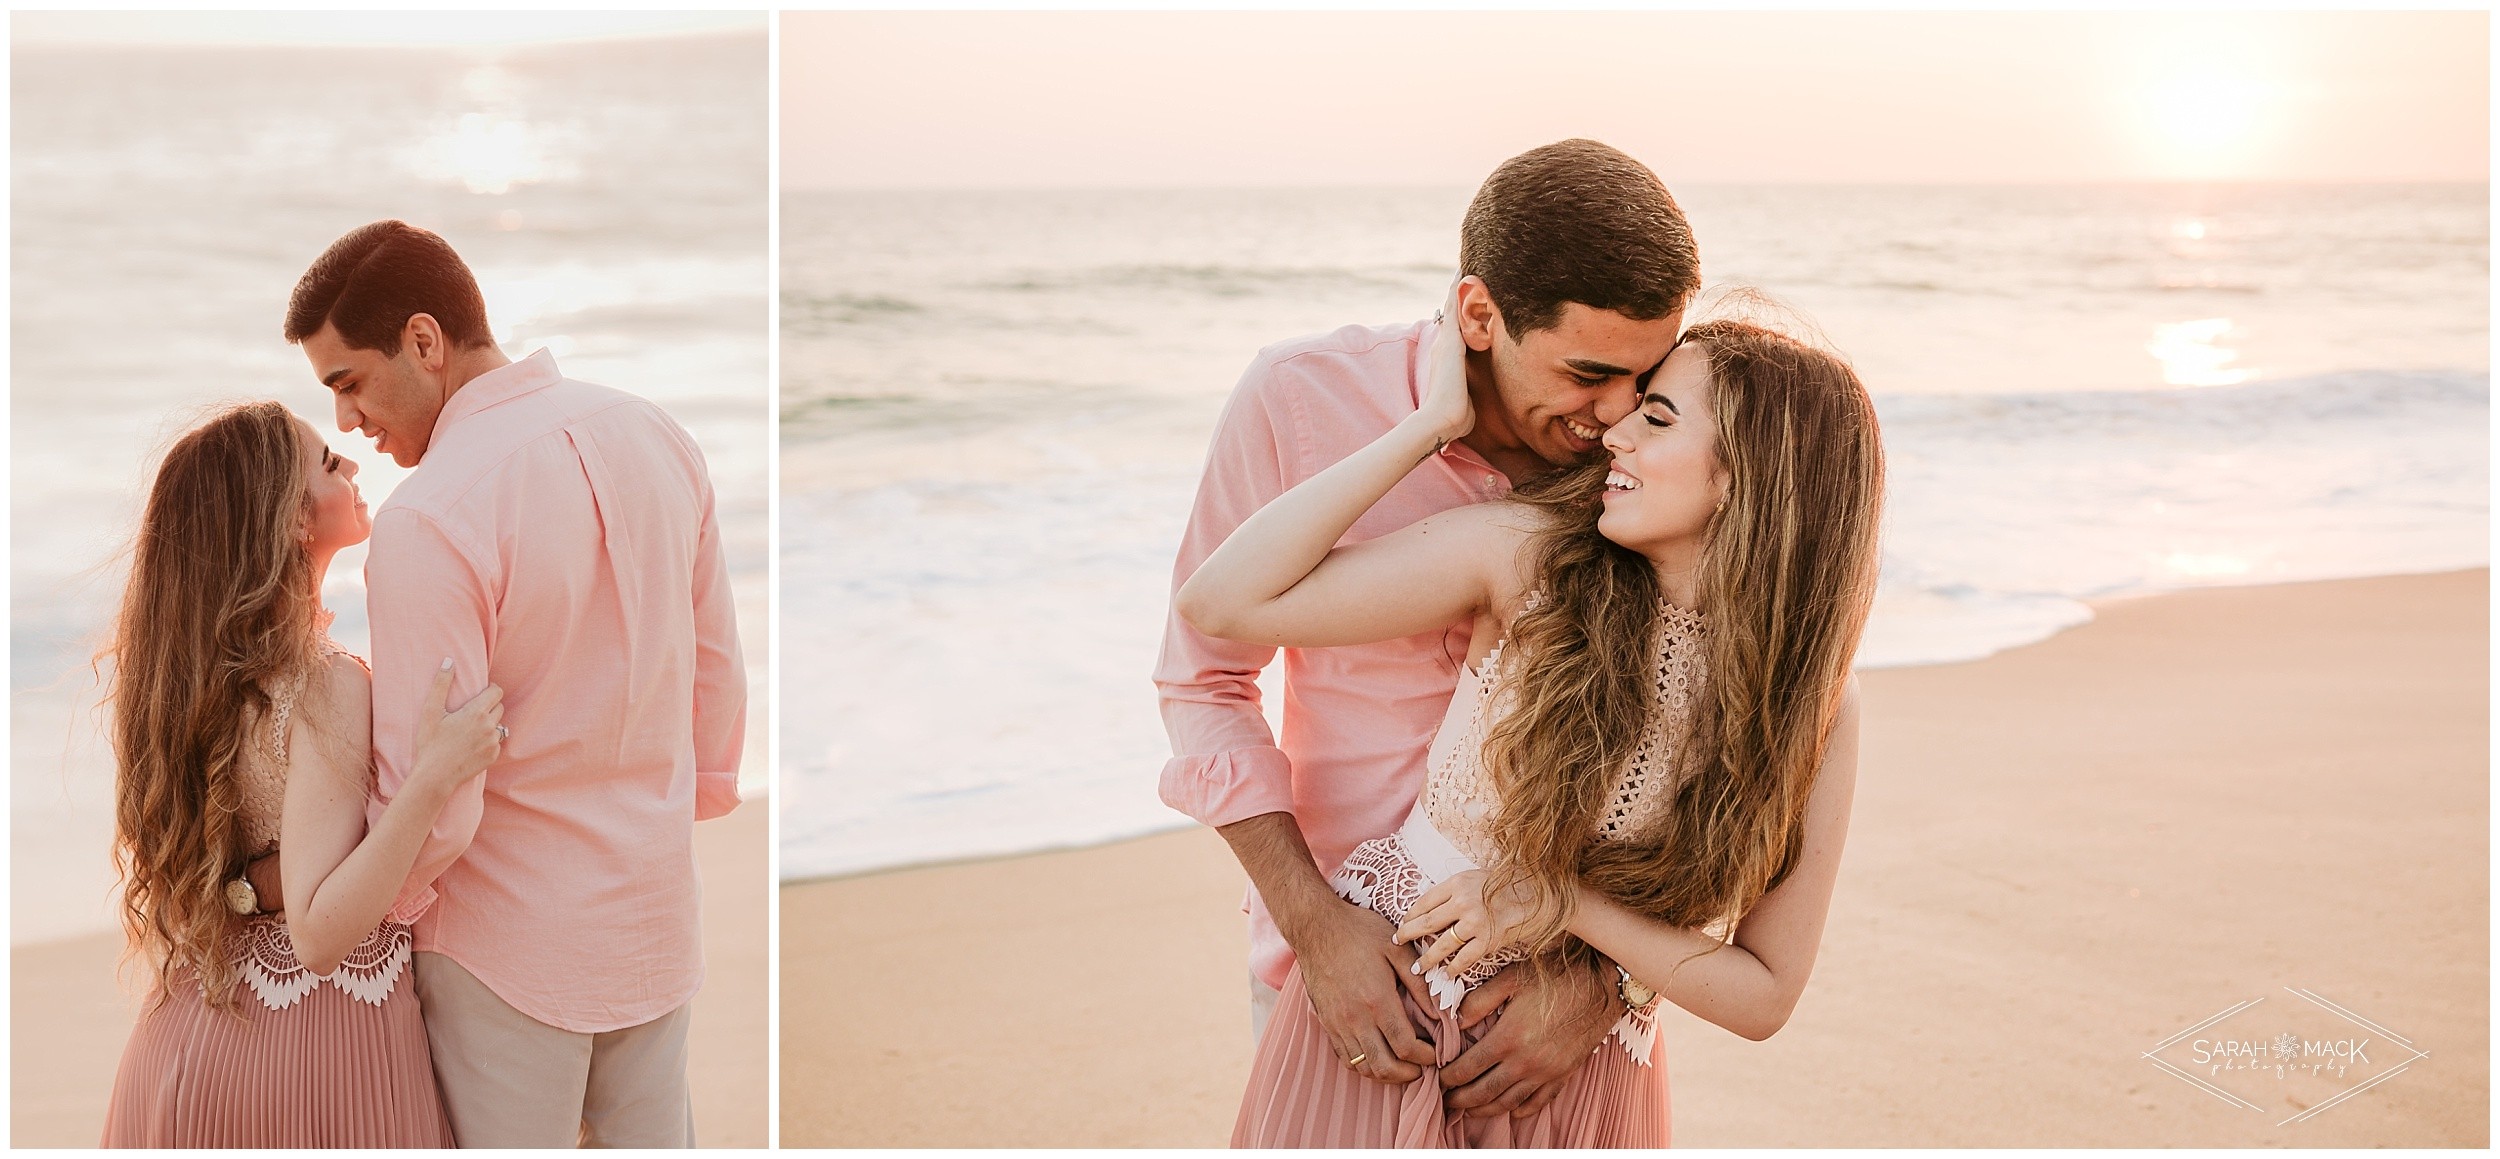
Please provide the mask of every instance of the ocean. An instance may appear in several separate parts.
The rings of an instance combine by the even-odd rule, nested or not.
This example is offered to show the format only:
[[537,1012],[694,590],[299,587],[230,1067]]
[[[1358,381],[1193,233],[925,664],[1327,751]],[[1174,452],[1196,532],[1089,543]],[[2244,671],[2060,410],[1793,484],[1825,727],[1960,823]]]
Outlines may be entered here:
[[[1100,842],[1190,824],[1156,799],[1156,777],[1169,752],[1150,683],[1180,534],[1218,408],[1260,346],[1350,323],[1400,323],[1430,313],[1450,277],[1467,189],[790,193],[783,200],[783,879]],[[2088,600],[2195,587],[2466,568],[2488,563],[2488,189],[2476,186],[1695,187],[1680,190],[1711,287],[1767,291],[1854,360],[1878,400],[1890,467],[1883,582],[1860,663],[1875,667],[1975,659],[2088,621]]]
[[[405,475],[358,435],[333,433],[328,396],[279,332],[289,291],[304,268],[333,238],[367,221],[396,216],[442,233],[475,269],[506,353],[551,349],[567,374],[657,400],[699,439],[716,485],[755,705],[743,778],[750,798],[764,791],[769,404],[767,35],[753,32],[493,48],[81,47],[18,44],[12,51],[11,617],[13,943],[114,929],[109,868],[111,770],[88,665],[119,595],[120,558],[157,454],[211,403],[275,397],[304,415],[363,470],[359,482],[374,508]],[[364,650],[360,547],[335,561],[326,593],[342,643]]]

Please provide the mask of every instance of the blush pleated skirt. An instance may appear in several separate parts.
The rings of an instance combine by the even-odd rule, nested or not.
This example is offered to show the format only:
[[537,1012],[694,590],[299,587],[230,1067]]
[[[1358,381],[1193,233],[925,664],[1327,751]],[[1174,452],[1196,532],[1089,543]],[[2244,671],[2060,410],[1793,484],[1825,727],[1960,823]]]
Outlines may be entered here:
[[1330,1046],[1303,987],[1298,965],[1288,976],[1258,1050],[1231,1141],[1234,1147],[1350,1148],[1577,1148],[1668,1147],[1669,1107],[1662,1036],[1651,1048],[1650,1066],[1636,1063],[1617,1040],[1609,1036],[1569,1078],[1555,1100],[1535,1115],[1518,1119],[1505,1115],[1478,1118],[1444,1108],[1438,1071],[1492,1027],[1499,1014],[1463,1031],[1453,1013],[1423,1010],[1409,995],[1404,999],[1410,1019],[1431,1029],[1437,1057],[1418,1079],[1399,1087],[1366,1079],[1344,1065]]
[[275,1010],[240,983],[231,1010],[211,1009],[194,974],[182,970],[169,977],[161,1003],[152,995],[119,1063],[102,1140],[104,1147],[450,1147],[455,1144],[437,1089],[418,999],[403,972],[377,1004],[357,997],[338,984],[315,984]]

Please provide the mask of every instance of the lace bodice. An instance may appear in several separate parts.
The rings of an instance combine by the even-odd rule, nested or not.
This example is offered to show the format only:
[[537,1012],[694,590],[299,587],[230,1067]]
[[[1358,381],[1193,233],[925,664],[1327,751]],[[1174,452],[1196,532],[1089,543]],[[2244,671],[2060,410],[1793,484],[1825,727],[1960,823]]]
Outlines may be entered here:
[[[311,674],[298,673],[269,690],[270,704],[247,729],[247,743],[238,771],[241,822],[246,847],[254,859],[274,850],[279,843],[289,761],[289,731],[295,710]],[[322,659],[337,655],[363,661],[326,637],[322,642]]]
[[[1497,644],[1479,666],[1464,673],[1430,755],[1421,805],[1431,824],[1477,865],[1491,864],[1498,855],[1491,838],[1491,821],[1499,800],[1483,762],[1484,741],[1493,723],[1516,699],[1499,669],[1508,640]],[[1641,830],[1665,807],[1676,739],[1682,735],[1702,673],[1705,622],[1700,614],[1663,602],[1652,676],[1656,707],[1646,735],[1611,787],[1608,807],[1598,826],[1600,839],[1615,839]]]

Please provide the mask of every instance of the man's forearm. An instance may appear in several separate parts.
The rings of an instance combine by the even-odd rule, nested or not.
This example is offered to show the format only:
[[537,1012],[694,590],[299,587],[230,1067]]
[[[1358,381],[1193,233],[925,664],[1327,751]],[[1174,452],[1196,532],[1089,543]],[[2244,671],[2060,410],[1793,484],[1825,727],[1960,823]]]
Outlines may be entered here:
[[245,867],[244,876],[251,884],[257,899],[260,912],[275,913],[284,911],[284,902],[281,851],[274,851],[250,862]]
[[1343,903],[1317,865],[1294,816],[1286,812],[1271,812],[1250,817],[1219,828],[1288,944],[1300,948],[1309,917],[1322,906]]

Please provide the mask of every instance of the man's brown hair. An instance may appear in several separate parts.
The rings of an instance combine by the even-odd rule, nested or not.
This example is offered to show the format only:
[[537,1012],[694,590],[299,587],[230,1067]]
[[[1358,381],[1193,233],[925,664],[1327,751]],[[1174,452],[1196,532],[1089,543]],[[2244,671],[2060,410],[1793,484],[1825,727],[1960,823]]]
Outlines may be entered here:
[[1700,287],[1698,252],[1686,219],[1656,174],[1623,152],[1593,140],[1571,139],[1537,148],[1507,160],[1488,177],[1470,204],[1461,226],[1460,271],[1483,279],[1512,337],[1557,324],[1565,303],[1575,302],[1645,321],[1663,318],[1682,308]]
[[285,340],[297,344],[319,332],[325,323],[333,325],[350,348],[377,350],[386,356],[397,356],[407,319],[420,312],[432,316],[453,348],[472,348],[492,343],[481,292],[469,268],[441,236],[397,220],[385,220],[365,225],[339,238],[314,261],[293,289],[285,322]]

